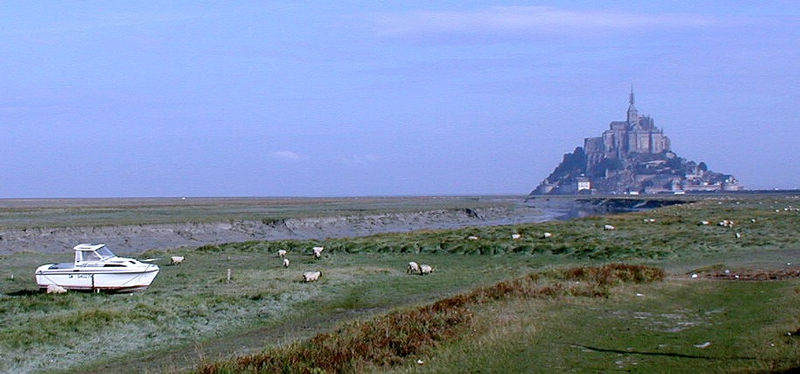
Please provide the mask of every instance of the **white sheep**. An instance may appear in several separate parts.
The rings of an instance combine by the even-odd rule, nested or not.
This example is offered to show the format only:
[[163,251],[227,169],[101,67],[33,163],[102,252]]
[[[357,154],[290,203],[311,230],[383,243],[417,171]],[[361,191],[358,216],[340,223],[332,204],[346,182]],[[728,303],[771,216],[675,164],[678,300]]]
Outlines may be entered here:
[[612,225],[606,224],[603,229],[607,231],[611,230],[615,230],[615,227]]
[[303,275],[303,281],[306,282],[310,282],[317,281],[321,276],[321,272],[319,271],[315,271],[311,272],[304,272]]
[[702,221],[701,220],[699,224],[702,225],[709,225],[710,223],[709,221],[705,220]]
[[283,267],[289,268],[287,267],[289,267],[289,259],[287,258],[283,258]]
[[738,232],[736,232],[735,235],[736,238],[738,239],[742,237],[742,234]]
[[287,251],[282,249],[277,251],[278,256],[282,258],[286,256],[287,252]]
[[67,292],[67,290],[63,287],[56,285],[51,284],[47,286],[46,294],[53,294],[51,293],[58,294],[62,294]]
[[178,265],[182,263],[184,261],[185,257],[183,256],[172,256],[171,259],[171,265]]
[[421,264],[420,267],[420,275],[422,275],[429,274],[433,272],[433,268],[430,266],[425,264]]
[[476,240],[480,239],[476,236],[468,236],[468,238],[466,239],[471,240]]
[[544,232],[541,236],[541,239],[545,239],[550,238],[552,237],[552,233],[548,232]]
[[751,218],[751,223],[756,223],[757,221],[754,217],[752,220]]
[[325,247],[319,246],[312,248],[314,257],[318,260],[321,256],[322,250],[323,252],[324,248]]
[[655,221],[656,220],[652,218],[646,219],[648,218],[644,219],[643,218],[643,222],[648,223],[654,223]]
[[411,274],[418,273],[420,272],[420,268],[417,262],[412,261],[408,263],[407,270],[407,274]]
[[515,240],[520,239],[521,235],[517,233],[513,233],[515,234],[512,234],[512,239]]

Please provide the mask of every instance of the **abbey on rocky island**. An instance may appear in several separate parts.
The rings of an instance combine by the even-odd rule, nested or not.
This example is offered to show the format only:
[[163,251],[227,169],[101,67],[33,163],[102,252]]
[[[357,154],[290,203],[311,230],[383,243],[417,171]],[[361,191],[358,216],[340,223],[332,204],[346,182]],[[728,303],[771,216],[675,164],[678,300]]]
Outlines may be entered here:
[[635,106],[635,98],[632,88],[625,121],[612,121],[608,128],[601,136],[585,138],[583,148],[577,147],[574,152],[566,154],[562,162],[531,194],[563,194],[586,193],[617,194],[706,192],[737,191],[741,188],[734,176],[709,171],[705,163],[697,163],[678,157],[671,149],[670,139],[654,124],[654,120],[648,116],[640,115]]

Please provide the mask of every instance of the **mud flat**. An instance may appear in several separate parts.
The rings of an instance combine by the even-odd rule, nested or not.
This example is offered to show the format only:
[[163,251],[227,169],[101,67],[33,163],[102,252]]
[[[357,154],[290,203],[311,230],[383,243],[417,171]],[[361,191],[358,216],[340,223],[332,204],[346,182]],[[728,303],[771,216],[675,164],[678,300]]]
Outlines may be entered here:
[[[317,239],[364,236],[380,233],[413,231],[423,229],[448,229],[472,226],[487,226],[531,223],[609,213],[636,208],[638,202],[629,200],[621,203],[616,199],[561,197],[531,198],[512,196],[489,196],[485,197],[425,197],[298,199],[286,198],[126,199],[41,199],[0,201],[0,254],[26,252],[62,253],[83,242],[105,243],[120,253],[132,253],[150,250],[256,240]],[[645,209],[659,205],[648,203]]]
[[537,222],[555,219],[568,213],[568,209],[560,203],[541,208],[525,202],[523,197],[400,197],[396,198],[282,199],[237,198],[205,199],[63,199],[0,200],[0,254],[28,251],[60,254],[81,242],[105,243],[122,254],[149,250],[255,240],[308,239],[360,236],[389,232]]

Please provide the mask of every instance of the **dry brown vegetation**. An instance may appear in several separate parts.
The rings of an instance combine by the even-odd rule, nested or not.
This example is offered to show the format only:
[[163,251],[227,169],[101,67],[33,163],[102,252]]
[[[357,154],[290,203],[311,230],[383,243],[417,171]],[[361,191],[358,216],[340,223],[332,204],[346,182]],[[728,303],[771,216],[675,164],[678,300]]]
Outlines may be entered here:
[[[269,350],[264,353],[242,356],[233,361],[206,364],[196,371],[204,374],[236,372],[271,373],[280,372],[303,373],[328,372],[360,372],[366,367],[389,367],[401,363],[405,358],[436,346],[439,342],[459,336],[469,330],[473,315],[470,307],[511,298],[544,298],[568,296],[603,297],[608,296],[608,287],[627,282],[650,282],[664,279],[664,270],[641,265],[610,264],[597,267],[576,267],[564,270],[542,273],[532,273],[526,276],[504,281],[451,297],[415,309],[395,312],[370,320],[351,323],[333,332],[320,334],[307,341]],[[572,281],[567,284],[558,281]]]

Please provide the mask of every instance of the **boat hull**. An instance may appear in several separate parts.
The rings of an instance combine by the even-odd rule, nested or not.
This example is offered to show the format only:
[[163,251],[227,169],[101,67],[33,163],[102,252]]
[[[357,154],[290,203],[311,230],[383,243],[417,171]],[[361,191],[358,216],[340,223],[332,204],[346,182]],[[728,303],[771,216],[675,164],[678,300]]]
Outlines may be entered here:
[[36,282],[40,288],[46,288],[50,285],[55,285],[72,290],[82,290],[93,291],[97,290],[114,291],[132,291],[143,290],[149,287],[159,272],[159,268],[153,265],[142,271],[117,271],[102,269],[97,270],[79,269],[81,270],[69,269],[43,270],[47,265],[40,268],[35,274]]

